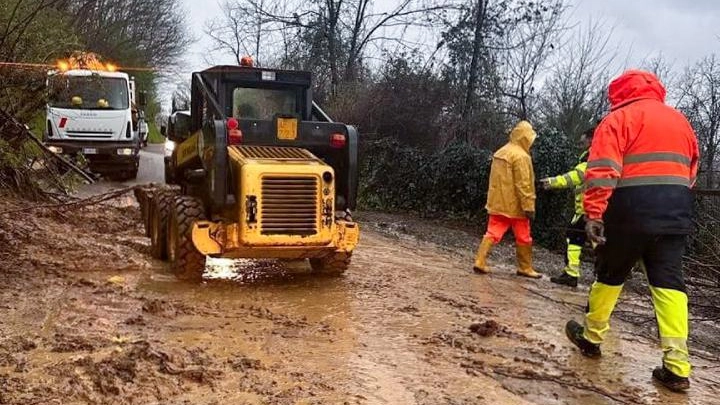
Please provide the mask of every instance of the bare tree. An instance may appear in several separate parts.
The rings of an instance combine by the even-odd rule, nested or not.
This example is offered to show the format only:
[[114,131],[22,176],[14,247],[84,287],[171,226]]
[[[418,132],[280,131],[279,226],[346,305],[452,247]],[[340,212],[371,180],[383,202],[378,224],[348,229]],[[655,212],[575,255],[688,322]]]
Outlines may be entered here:
[[133,64],[158,68],[174,64],[186,51],[192,40],[186,31],[187,25],[179,0],[63,0],[59,2],[58,8],[66,13],[74,30],[80,37],[88,50],[98,53],[108,58],[120,61],[127,66]]
[[279,21],[271,16],[285,13],[286,2],[262,0],[248,1],[226,0],[221,5],[221,13],[219,17],[206,21],[204,32],[211,39],[213,44],[210,51],[218,51],[232,55],[238,64],[244,55],[253,55],[256,65],[261,66],[277,62],[283,58],[276,56],[284,54],[284,32],[290,29],[284,21]]
[[505,87],[504,94],[509,100],[510,113],[520,119],[528,119],[531,112],[531,103],[535,94],[535,88],[538,76],[545,67],[548,60],[556,51],[563,32],[567,29],[563,22],[562,17],[566,7],[563,0],[545,3],[542,8],[521,18],[514,27],[510,27],[506,30],[505,43],[508,49],[502,53],[502,64],[505,75]]
[[[56,58],[78,46],[77,36],[67,32],[67,27],[63,21],[57,21],[56,7],[62,2],[55,0],[38,0],[34,1],[10,0],[0,7],[0,61],[8,63],[0,66],[0,107],[24,121],[28,120],[45,102],[44,94],[46,74],[44,64],[52,64]],[[12,63],[28,63],[32,65],[12,65]]]
[[671,92],[676,88],[677,73],[672,62],[668,61],[662,53],[648,58],[641,62],[640,66],[645,69],[653,73],[658,77],[669,92]]
[[678,108],[685,113],[696,132],[701,150],[701,170],[705,174],[704,185],[709,188],[717,186],[716,181],[716,174],[718,162],[718,149],[720,145],[720,62],[714,53],[686,69],[683,76],[678,85],[679,96],[678,103]]
[[609,71],[617,56],[617,50],[609,46],[613,31],[606,28],[602,22],[596,21],[569,31],[566,41],[558,55],[542,90],[541,112],[545,125],[569,136],[577,136],[590,125],[604,114],[608,107],[606,93],[606,88],[610,78]]
[[[257,39],[256,53],[260,53],[260,46],[264,47],[263,54],[287,55],[283,63],[291,67],[327,71],[330,86],[330,93],[334,94],[341,83],[351,82],[357,79],[370,44],[385,41],[403,41],[399,34],[390,39],[384,35],[387,30],[399,30],[417,24],[424,24],[423,14],[442,9],[443,5],[426,0],[399,0],[389,11],[374,12],[374,0],[315,0],[311,1],[289,0],[281,2],[272,2],[264,0],[230,0],[225,3],[226,15],[223,21],[215,23],[209,22],[206,32],[213,40],[217,49],[226,51],[236,57],[242,52],[251,50],[245,42],[250,38]],[[243,10],[242,17],[238,18],[237,10]]]

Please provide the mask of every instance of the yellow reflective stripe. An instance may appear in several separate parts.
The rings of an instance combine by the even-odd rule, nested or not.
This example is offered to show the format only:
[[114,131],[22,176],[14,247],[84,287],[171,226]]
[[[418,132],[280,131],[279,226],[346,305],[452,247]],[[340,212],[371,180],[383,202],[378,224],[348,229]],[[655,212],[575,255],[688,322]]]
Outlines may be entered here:
[[559,176],[558,176],[551,178],[550,179],[550,183],[551,187],[559,188],[563,188],[567,186],[567,182],[563,175]]
[[651,185],[680,185],[690,187],[690,178],[679,176],[672,176],[668,175],[666,176],[642,176],[620,179],[616,186],[619,188],[622,187],[642,186]]
[[585,173],[587,168],[587,162],[582,162],[577,165],[576,165],[575,169],[579,172],[584,176]]
[[609,187],[613,188],[617,187],[618,183],[617,179],[604,178],[601,178],[597,179],[593,179],[588,181],[587,184],[587,188],[598,187]]
[[606,159],[598,159],[587,162],[587,168],[611,168],[620,173],[622,172],[622,166],[614,160],[604,158]]
[[624,156],[623,164],[631,164],[651,162],[671,162],[683,164],[689,167],[692,162],[690,158],[682,154],[671,152],[655,152],[649,153],[628,155]]
[[568,265],[565,269],[565,272],[569,275],[573,277],[579,277],[580,267],[580,262],[582,250],[581,246],[568,243],[567,249],[567,253]]
[[567,173],[563,175],[562,176],[562,177],[566,183],[567,184],[574,184],[574,180],[571,173]]
[[687,339],[683,338],[673,338],[661,337],[661,347],[663,351],[663,363],[668,370],[681,377],[689,377],[691,372],[691,365],[689,361],[689,351],[687,345]]
[[596,344],[602,343],[604,337],[609,330],[609,320],[613,310],[622,290],[622,285],[618,286],[612,286],[599,282],[594,282],[591,288],[588,305],[589,309],[585,317],[585,324],[584,337],[589,341]]

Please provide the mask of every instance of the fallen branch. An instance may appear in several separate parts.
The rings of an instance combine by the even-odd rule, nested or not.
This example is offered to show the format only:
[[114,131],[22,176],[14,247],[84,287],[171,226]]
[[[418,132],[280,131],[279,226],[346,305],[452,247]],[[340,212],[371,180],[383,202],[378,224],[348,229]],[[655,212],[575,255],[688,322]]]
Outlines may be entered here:
[[522,288],[528,291],[529,292],[539,296],[552,302],[563,305],[570,306],[578,308],[585,308],[585,306],[583,305],[578,304],[562,300],[558,300],[551,297],[543,294],[533,289],[523,286],[519,286]]
[[118,198],[135,190],[136,186],[133,186],[109,192],[71,201],[59,203],[38,205],[30,206],[17,209],[0,212],[0,216],[23,212],[32,211],[42,209],[54,209],[67,207],[68,208],[72,207],[73,208],[98,204],[102,202]]
[[95,179],[86,172],[62,156],[55,153],[49,150],[47,146],[45,145],[33,135],[28,133],[26,137],[31,140],[43,150],[45,154],[45,156],[49,156],[54,159],[58,161],[61,165],[68,169],[73,171],[82,177],[90,184],[94,183]]

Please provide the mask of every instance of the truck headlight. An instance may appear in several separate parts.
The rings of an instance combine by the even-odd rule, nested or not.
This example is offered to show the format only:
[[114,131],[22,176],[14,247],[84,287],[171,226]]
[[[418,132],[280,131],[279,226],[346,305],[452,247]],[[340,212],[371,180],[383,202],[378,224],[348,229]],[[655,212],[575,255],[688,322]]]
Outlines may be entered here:
[[129,156],[133,154],[133,149],[131,148],[121,148],[116,150],[118,155]]
[[56,154],[61,154],[63,153],[63,149],[61,147],[53,146],[48,146],[48,150]]

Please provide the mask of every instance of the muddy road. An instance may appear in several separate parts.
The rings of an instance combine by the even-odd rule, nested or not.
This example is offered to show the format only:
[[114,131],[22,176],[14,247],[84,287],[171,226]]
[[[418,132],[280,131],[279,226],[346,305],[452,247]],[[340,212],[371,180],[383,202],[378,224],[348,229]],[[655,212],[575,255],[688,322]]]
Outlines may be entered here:
[[[303,263],[212,261],[203,283],[191,284],[175,280],[161,262],[152,260],[139,221],[139,211],[129,198],[76,210],[49,210],[0,216],[0,383],[0,404],[609,404],[720,404],[717,354],[695,347],[693,386],[688,395],[672,394],[652,384],[649,372],[660,362],[647,299],[626,291],[611,333],[601,360],[584,359],[566,340],[562,327],[570,317],[580,320],[588,287],[576,291],[552,286],[546,278],[537,282],[514,277],[511,248],[501,247],[494,252],[495,274],[477,277],[469,271],[476,237],[471,233],[389,215],[361,213],[362,240],[347,274],[341,278],[308,277]],[[153,181],[161,173],[162,157],[153,150],[144,152],[139,182]],[[561,264],[562,258],[546,253],[538,253],[538,270],[549,271]],[[124,185],[103,182],[81,191],[89,195]],[[0,212],[23,207],[25,203],[2,198]],[[708,325],[701,325],[704,333],[718,333]]]

